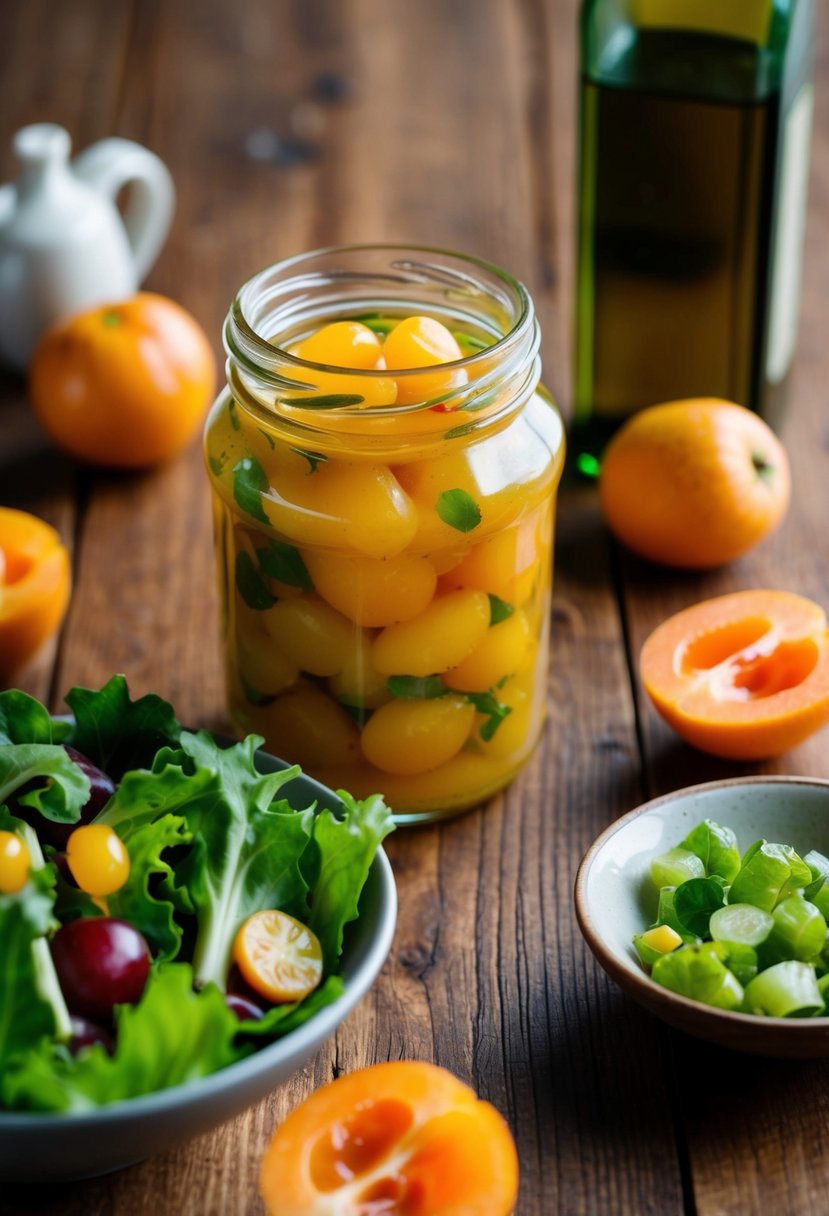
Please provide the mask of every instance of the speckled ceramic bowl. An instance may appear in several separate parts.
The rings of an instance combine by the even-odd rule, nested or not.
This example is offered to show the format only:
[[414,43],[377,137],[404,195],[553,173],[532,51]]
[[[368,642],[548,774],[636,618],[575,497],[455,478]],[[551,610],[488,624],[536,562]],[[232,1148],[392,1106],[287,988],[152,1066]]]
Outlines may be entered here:
[[653,894],[648,869],[653,856],[679,844],[691,828],[707,817],[735,830],[741,852],[758,838],[789,844],[801,853],[813,848],[829,855],[829,780],[787,777],[748,777],[685,788],[647,803],[617,820],[598,837],[581,862],[575,885],[576,912],[583,935],[600,964],[630,997],[676,1028],[730,1049],[773,1057],[806,1058],[829,1056],[829,1017],[794,1019],[761,1017],[718,1010],[673,993],[653,982],[644,970],[632,944],[633,935],[641,932],[654,919]]
[[[342,963],[345,991],[341,999],[321,1010],[304,1025],[251,1056],[209,1076],[159,1092],[111,1104],[90,1112],[63,1115],[0,1113],[0,1180],[45,1182],[89,1177],[110,1172],[171,1148],[234,1117],[288,1079],[329,1039],[374,981],[389,952],[395,928],[397,904],[395,884],[388,858],[380,849],[372,865],[361,897],[359,918],[347,927]],[[280,794],[298,805],[316,804],[336,810],[340,803],[334,792],[303,775],[281,787]],[[282,762],[259,751],[256,764],[265,772],[288,767]]]

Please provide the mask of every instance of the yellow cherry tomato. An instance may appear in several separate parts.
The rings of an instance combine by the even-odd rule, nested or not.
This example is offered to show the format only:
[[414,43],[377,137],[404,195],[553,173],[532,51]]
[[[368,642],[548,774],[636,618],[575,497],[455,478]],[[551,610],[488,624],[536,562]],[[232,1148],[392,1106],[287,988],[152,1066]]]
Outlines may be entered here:
[[[412,316],[401,321],[388,335],[383,350],[386,367],[391,371],[432,367],[454,362],[463,358],[463,354],[455,338],[445,326],[434,318],[423,316]],[[469,382],[466,369],[456,368],[436,372],[398,377],[397,404],[406,404],[426,401],[452,394]]]
[[272,703],[256,707],[248,705],[240,721],[247,731],[262,734],[266,739],[269,751],[315,771],[323,764],[346,766],[359,758],[359,732],[354,719],[340,704],[310,681],[299,679],[295,686],[277,697]]
[[304,360],[336,367],[368,370],[376,368],[382,355],[382,350],[379,338],[368,326],[356,321],[341,321],[326,325],[293,348],[293,353]]
[[437,578],[435,569],[426,558],[404,554],[387,560],[326,552],[305,550],[303,557],[318,594],[337,610],[356,623],[369,627],[385,626],[415,617],[427,607],[434,594]]
[[355,463],[331,459],[309,474],[307,461],[303,469],[278,470],[268,493],[261,501],[266,515],[275,530],[300,545],[342,547],[378,558],[394,557],[405,549],[414,536],[418,526],[417,510],[389,469],[383,465]]
[[387,677],[375,669],[372,660],[370,639],[367,633],[348,655],[342,670],[328,680],[328,686],[333,696],[342,704],[361,709],[376,708],[390,700],[391,696],[387,686]]
[[400,775],[412,775],[436,768],[454,756],[468,739],[475,717],[475,707],[462,696],[447,695],[430,699],[405,699],[393,700],[376,710],[364,727],[361,738],[362,749],[369,762],[382,771]]
[[19,892],[26,885],[31,867],[31,860],[28,848],[23,840],[17,834],[0,829],[0,894],[10,895]]
[[530,596],[539,574],[538,512],[533,512],[531,516],[475,545],[457,565],[442,576],[440,585],[446,589],[477,588],[497,596],[513,606],[520,606]]
[[[290,349],[290,353],[308,362],[346,369],[365,370],[377,370],[383,352],[376,335],[360,322],[336,322],[321,329]],[[355,407],[362,408],[395,404],[398,386],[392,377],[352,375],[347,372],[337,373],[298,368],[288,374],[292,378],[313,385],[313,389],[282,392],[277,396],[281,406],[301,407],[303,396],[342,395],[361,397],[363,401],[353,402]],[[318,416],[315,423],[325,426],[326,418]]]
[[274,1004],[301,1000],[318,986],[322,977],[322,950],[318,938],[307,926],[286,913],[276,910],[262,910],[249,917],[238,930],[233,946],[233,958],[247,984],[256,992]]
[[483,692],[492,688],[506,677],[510,676],[518,670],[530,640],[530,629],[525,615],[519,611],[489,628],[483,638],[468,657],[444,674],[444,683],[454,689],[471,692]]
[[130,870],[130,860],[125,845],[109,825],[92,823],[76,828],[69,837],[66,850],[68,866],[79,887],[88,894],[99,897],[109,895],[120,889],[126,883]]
[[463,590],[434,599],[420,615],[412,620],[389,626],[378,635],[373,644],[373,659],[376,669],[382,673],[421,676],[444,672],[460,663],[469,656],[483,638],[489,626],[491,611],[488,597],[483,591]]
[[273,607],[262,613],[264,626],[273,641],[290,661],[303,671],[318,676],[332,676],[341,670],[359,635],[359,629],[325,602],[311,595],[295,599],[278,601]]

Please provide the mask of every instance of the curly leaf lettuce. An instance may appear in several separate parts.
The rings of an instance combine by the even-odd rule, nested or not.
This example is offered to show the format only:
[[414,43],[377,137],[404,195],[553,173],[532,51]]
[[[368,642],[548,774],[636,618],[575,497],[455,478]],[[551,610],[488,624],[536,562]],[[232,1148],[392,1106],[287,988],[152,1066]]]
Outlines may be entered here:
[[0,746],[29,743],[51,744],[57,741],[53,732],[53,721],[47,709],[36,699],[17,689],[0,692]]
[[116,1013],[117,1047],[112,1058],[97,1044],[73,1057],[65,1047],[47,1040],[9,1062],[0,1079],[0,1097],[9,1109],[48,1111],[85,1111],[126,1098],[168,1088],[212,1073],[251,1053],[252,1044],[237,1040],[239,1024],[220,992],[212,986],[200,992],[194,990],[192,970],[186,963],[174,963],[154,969],[139,1004],[119,1006]]
[[214,783],[201,799],[182,809],[194,841],[193,848],[177,869],[177,882],[187,890],[198,923],[194,957],[195,980],[199,986],[211,982],[225,988],[234,938],[246,918],[262,908],[283,908],[303,897],[306,887],[299,862],[308,844],[313,824],[313,807],[295,811],[284,801],[273,802],[279,788],[298,774],[296,768],[261,775],[256,771],[254,753],[263,740],[254,735],[228,749],[220,748],[206,732],[182,735],[182,747],[200,769],[214,772]]
[[345,924],[357,918],[359,897],[378,847],[393,828],[392,815],[381,796],[375,795],[361,802],[341,790],[337,793],[345,805],[344,815],[340,819],[325,809],[316,816],[313,826],[313,845],[303,866],[310,891],[309,906],[295,914],[309,926],[319,939],[323,950],[324,975],[336,970],[342,950]]
[[[58,822],[73,823],[80,818],[81,809],[89,798],[90,782],[84,772],[72,761],[63,747],[58,745],[34,743],[4,745],[0,751],[0,804],[8,802],[16,794],[18,804],[34,808],[47,818]],[[17,792],[34,782],[39,782],[35,787],[22,794]]]
[[98,691],[75,686],[65,698],[74,716],[74,722],[65,740],[84,755],[116,781],[129,769],[150,767],[159,748],[177,743],[182,730],[171,705],[156,694],[147,694],[132,702],[124,675],[115,675]]

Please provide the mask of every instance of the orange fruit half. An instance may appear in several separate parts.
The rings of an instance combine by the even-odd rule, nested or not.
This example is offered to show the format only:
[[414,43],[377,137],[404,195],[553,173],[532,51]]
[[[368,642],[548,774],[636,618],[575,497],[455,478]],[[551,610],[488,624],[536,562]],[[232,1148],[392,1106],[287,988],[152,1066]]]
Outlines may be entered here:
[[703,601],[667,619],[647,638],[639,658],[643,685],[659,713],[678,734],[701,750],[730,759],[755,760],[776,756],[796,746],[829,721],[829,652],[826,614],[818,604],[793,593],[771,590],[749,590]]
[[72,581],[70,557],[57,531],[42,520],[23,511],[0,507],[0,684],[4,684],[38,651],[40,647],[61,625],[69,602]]
[[277,1130],[264,1156],[261,1172],[261,1187],[269,1216],[488,1216],[506,1216],[514,1210],[518,1186],[518,1162],[512,1135],[500,1114],[448,1071],[425,1062],[405,1061],[373,1066],[342,1077],[320,1089],[297,1108]]

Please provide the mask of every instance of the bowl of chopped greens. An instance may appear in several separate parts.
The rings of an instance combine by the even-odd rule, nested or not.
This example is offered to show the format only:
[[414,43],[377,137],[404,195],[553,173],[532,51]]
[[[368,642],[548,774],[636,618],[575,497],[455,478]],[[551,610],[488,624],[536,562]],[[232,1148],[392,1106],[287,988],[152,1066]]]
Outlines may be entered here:
[[170,705],[153,694],[132,701],[124,678],[117,675],[100,690],[73,688],[66,698],[71,716],[52,716],[38,701],[16,689],[0,693],[0,1178],[54,1180],[103,1174],[167,1149],[231,1118],[286,1080],[328,1039],[374,981],[390,950],[396,919],[396,886],[381,842],[393,826],[390,812],[379,795],[359,801],[343,791],[333,792],[282,761],[263,753],[256,735],[237,742],[183,729]]
[[829,1053],[829,780],[779,776],[738,778],[682,789],[649,802],[620,818],[601,834],[582,859],[575,885],[576,912],[582,933],[600,964],[627,994],[677,1029],[735,1050],[781,1058],[817,1058]]

